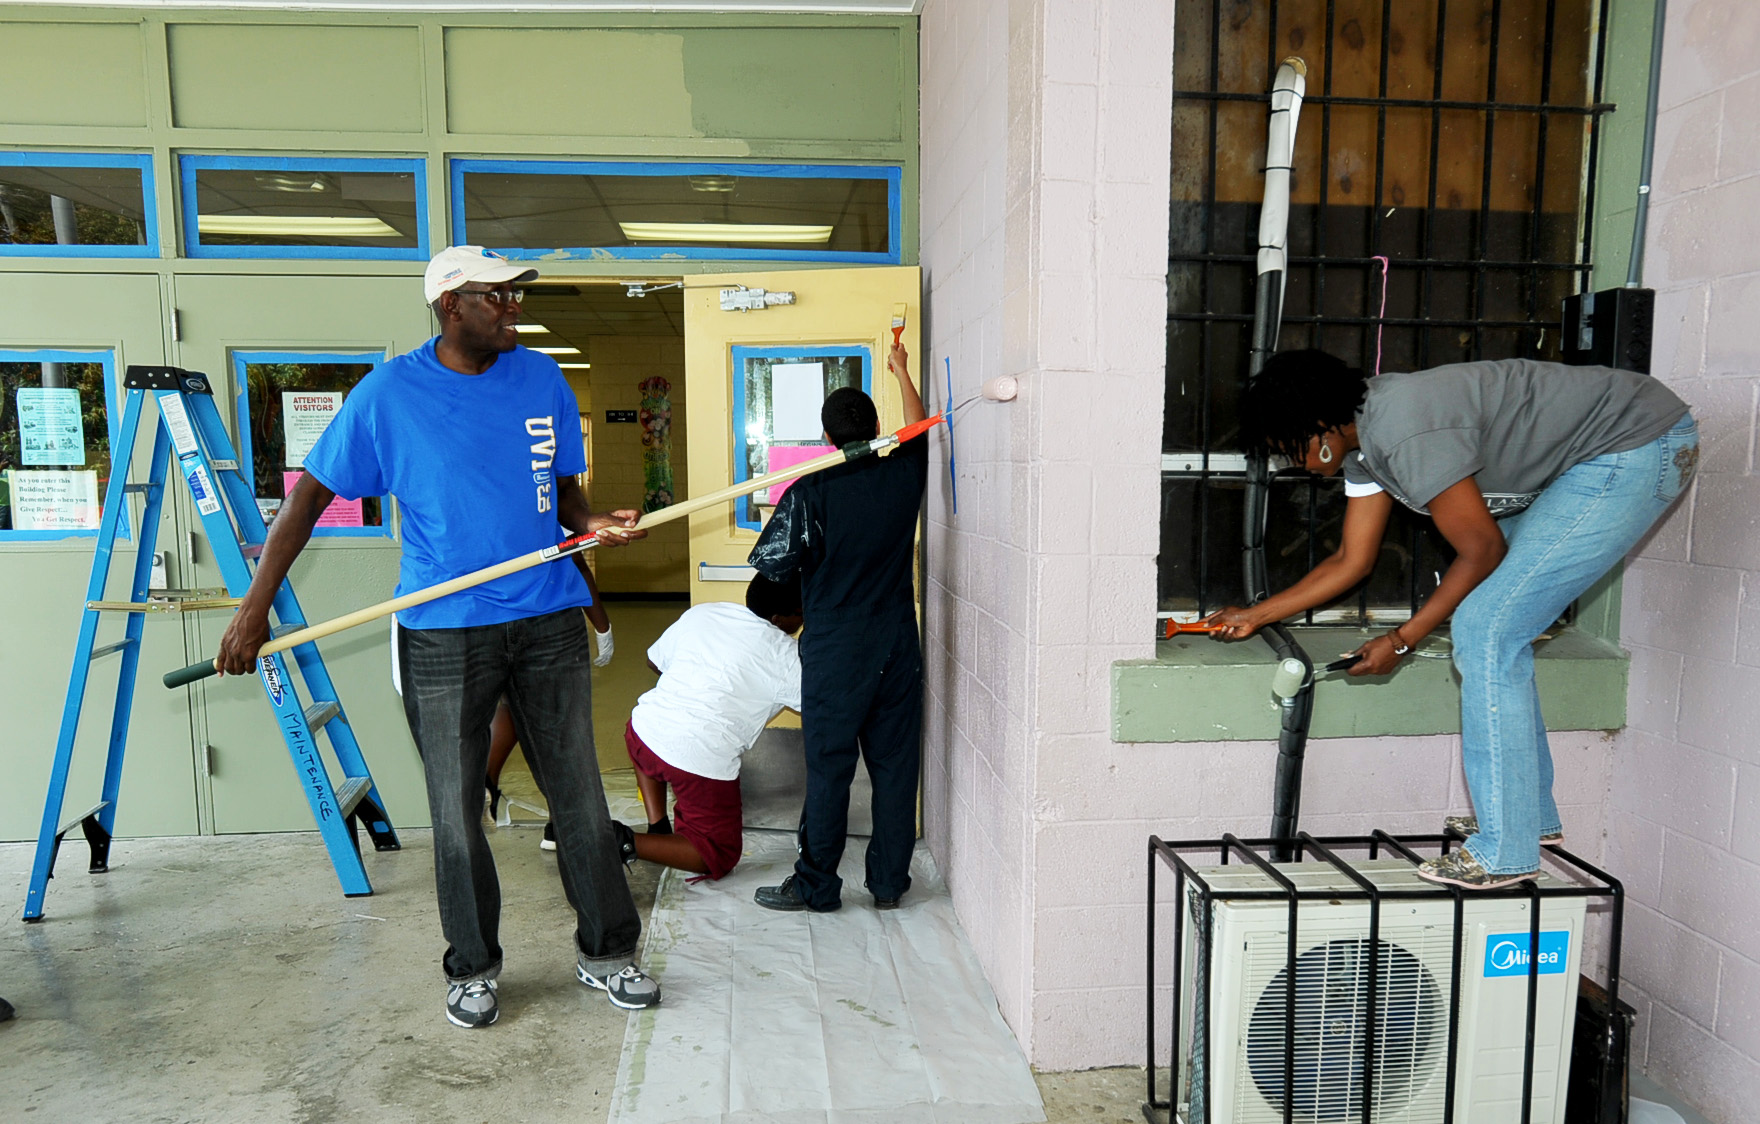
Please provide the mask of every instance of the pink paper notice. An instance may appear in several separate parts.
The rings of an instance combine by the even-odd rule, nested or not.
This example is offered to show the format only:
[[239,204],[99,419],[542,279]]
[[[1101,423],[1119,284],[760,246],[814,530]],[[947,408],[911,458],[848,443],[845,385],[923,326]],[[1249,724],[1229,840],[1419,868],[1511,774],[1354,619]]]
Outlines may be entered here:
[[[364,526],[363,505],[361,500],[345,500],[339,497],[331,502],[316,522],[317,527],[360,527]],[[304,473],[299,471],[284,471],[284,495],[290,495],[296,483]]]
[[[767,472],[775,472],[836,451],[836,447],[831,445],[809,445],[805,446],[772,446],[768,449]],[[768,505],[775,506],[787,490],[796,481],[792,479],[769,487],[767,498]]]

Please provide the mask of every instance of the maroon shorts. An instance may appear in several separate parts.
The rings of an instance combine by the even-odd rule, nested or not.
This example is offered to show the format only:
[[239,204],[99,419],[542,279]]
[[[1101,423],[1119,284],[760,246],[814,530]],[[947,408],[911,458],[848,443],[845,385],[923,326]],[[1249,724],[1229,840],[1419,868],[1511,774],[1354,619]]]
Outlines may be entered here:
[[741,858],[743,847],[741,795],[739,781],[710,779],[676,767],[666,762],[645,745],[630,723],[626,723],[625,740],[630,759],[638,772],[666,783],[674,790],[674,829],[694,845],[705,862],[710,879],[719,879],[731,871]]

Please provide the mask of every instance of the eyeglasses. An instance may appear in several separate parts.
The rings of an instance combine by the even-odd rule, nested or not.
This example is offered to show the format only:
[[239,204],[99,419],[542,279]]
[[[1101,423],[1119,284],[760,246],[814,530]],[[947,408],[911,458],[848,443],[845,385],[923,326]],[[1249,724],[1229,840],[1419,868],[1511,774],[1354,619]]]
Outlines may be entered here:
[[478,296],[492,304],[503,307],[521,304],[527,295],[527,291],[516,288],[498,288],[485,290],[459,289],[455,291],[461,295]]

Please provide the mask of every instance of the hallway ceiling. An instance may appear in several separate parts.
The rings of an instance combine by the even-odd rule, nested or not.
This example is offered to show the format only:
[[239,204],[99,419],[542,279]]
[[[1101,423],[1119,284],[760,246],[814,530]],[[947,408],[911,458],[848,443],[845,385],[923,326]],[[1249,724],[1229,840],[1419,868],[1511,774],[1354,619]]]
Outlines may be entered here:
[[549,334],[522,334],[521,342],[532,347],[566,344],[582,348],[583,356],[557,356],[558,362],[577,362],[590,360],[588,340],[597,336],[658,336],[683,337],[683,294],[675,288],[637,298],[627,297],[624,285],[565,283],[548,285],[541,282],[528,286],[528,297],[522,305],[522,320],[548,327]]

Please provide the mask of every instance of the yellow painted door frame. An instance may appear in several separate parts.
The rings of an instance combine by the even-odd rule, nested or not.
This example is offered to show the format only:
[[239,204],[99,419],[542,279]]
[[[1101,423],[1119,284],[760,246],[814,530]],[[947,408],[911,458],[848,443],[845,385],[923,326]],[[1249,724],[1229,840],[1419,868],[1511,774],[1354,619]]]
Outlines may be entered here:
[[[734,346],[766,347],[857,346],[867,349],[868,376],[884,433],[903,425],[902,402],[895,382],[884,361],[891,344],[891,319],[896,305],[906,306],[906,323],[902,341],[910,353],[912,372],[926,400],[924,361],[920,346],[920,269],[912,266],[721,274],[688,278],[685,289],[686,358],[688,435],[688,495],[701,495],[733,484],[735,451],[734,382]],[[691,516],[691,602],[741,600],[744,583],[701,581],[701,566],[743,566],[758,532],[737,527],[734,507]],[[722,311],[720,291],[742,285],[771,292],[793,292],[794,303],[743,311]]]

